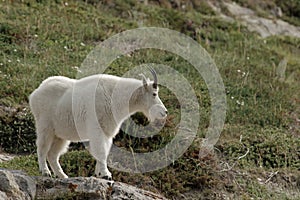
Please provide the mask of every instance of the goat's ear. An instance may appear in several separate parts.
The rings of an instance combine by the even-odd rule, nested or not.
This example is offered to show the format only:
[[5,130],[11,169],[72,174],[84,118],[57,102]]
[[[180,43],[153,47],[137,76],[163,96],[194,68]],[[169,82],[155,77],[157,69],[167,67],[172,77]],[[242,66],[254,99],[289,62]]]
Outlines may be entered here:
[[147,87],[148,85],[148,81],[144,74],[139,74],[142,78],[143,85],[145,89],[149,88]]

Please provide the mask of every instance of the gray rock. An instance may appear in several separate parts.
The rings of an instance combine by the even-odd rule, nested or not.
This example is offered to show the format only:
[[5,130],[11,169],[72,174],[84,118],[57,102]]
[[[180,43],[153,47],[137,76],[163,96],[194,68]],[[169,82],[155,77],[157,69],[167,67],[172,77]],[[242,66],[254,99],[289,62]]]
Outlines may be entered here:
[[121,199],[127,200],[125,199],[137,200],[141,199],[150,200],[162,200],[167,199],[162,196],[124,183],[108,181],[106,180],[94,177],[77,177],[64,179],[60,179],[45,177],[31,177],[20,171],[0,169],[0,199],[24,200],[35,199],[71,199],[71,198],[92,200]]
[[3,199],[8,199],[8,198],[5,192],[0,191],[0,199],[3,200],[1,199],[5,200]]
[[295,26],[288,23],[280,19],[275,19],[277,18],[270,19],[259,17],[257,15],[253,10],[239,6],[240,5],[234,3],[224,2],[224,4],[231,14],[233,15],[239,20],[246,26],[247,26],[250,31],[253,31],[258,33],[263,37],[267,37],[273,35],[284,35],[296,37],[300,37],[300,27]]
[[[150,200],[157,199],[155,200],[163,199],[167,199],[160,195],[134,187],[124,183],[123,183],[118,182],[114,184],[112,188],[112,192],[111,199],[115,199],[117,200],[122,199],[141,200],[141,199],[146,200]],[[126,188],[126,190],[123,189]]]
[[273,35],[283,35],[296,37],[300,38],[300,28],[295,26],[291,25],[288,23],[279,19],[274,19],[274,20],[253,16],[246,15],[241,17],[242,23],[246,26],[247,26],[250,31],[256,32],[260,34],[263,38]]
[[[209,0],[208,3],[216,13],[217,13],[224,19],[228,21],[238,21],[245,26],[251,31],[256,32],[263,38],[273,35],[284,35],[289,36],[296,37],[300,38],[300,27],[292,25],[282,20],[277,18],[278,17],[282,16],[282,12],[280,8],[276,8],[276,12],[273,17],[267,18],[260,17],[252,10],[248,8],[242,7],[235,3],[222,1],[217,3],[214,1]],[[222,13],[222,8],[221,10],[222,5],[227,8],[233,18],[225,14],[227,13]]]
[[16,156],[8,154],[4,153],[1,153],[0,156],[0,164],[2,162],[6,162],[11,160]]
[[13,171],[2,169],[0,169],[0,190],[5,197],[6,194],[7,198],[7,199],[11,199],[18,200],[18,199],[22,200],[33,199],[35,196],[35,186],[36,184],[34,180],[27,176],[25,180],[24,176],[26,176],[20,171]]
[[110,199],[137,200],[143,199],[144,200],[163,199],[167,199],[160,195],[134,187],[124,183],[117,182],[113,183],[113,182],[98,178],[94,177],[79,177],[64,179],[55,179],[39,177],[38,180],[37,199],[48,199],[68,197],[75,197],[79,199],[86,199],[91,200],[95,199],[100,200]]
[[79,199],[107,199],[111,193],[112,188],[110,190],[109,182],[105,180],[93,177],[79,177],[63,179],[57,179],[42,177],[38,177],[37,195],[37,199],[49,199],[67,197],[75,197]]
[[15,179],[21,191],[23,191],[25,194],[29,196],[29,199],[34,199],[36,194],[36,181],[35,179],[28,176],[28,175],[21,171],[17,171],[14,174]]

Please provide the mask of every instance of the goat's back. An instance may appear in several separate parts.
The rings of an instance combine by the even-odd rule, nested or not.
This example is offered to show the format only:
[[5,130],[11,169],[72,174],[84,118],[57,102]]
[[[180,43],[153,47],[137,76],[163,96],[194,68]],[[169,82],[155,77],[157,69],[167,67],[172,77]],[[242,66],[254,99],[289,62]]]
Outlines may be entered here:
[[37,89],[33,91],[29,97],[29,102],[31,110],[34,116],[37,118],[41,112],[52,112],[53,110],[57,105],[57,103],[67,90],[72,88],[74,84],[75,81],[76,80],[61,76],[52,76],[54,77],[50,77],[43,81]]

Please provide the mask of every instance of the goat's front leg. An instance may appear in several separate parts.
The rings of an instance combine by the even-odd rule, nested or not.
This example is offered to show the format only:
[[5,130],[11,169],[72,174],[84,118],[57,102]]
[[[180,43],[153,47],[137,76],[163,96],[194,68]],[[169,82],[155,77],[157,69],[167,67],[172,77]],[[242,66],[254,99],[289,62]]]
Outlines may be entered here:
[[95,174],[98,178],[99,177],[109,180],[112,180],[112,176],[110,171],[108,170],[107,165],[107,159],[112,143],[112,138],[108,138],[108,137],[101,133],[97,133],[96,135],[97,137],[93,139],[91,138],[89,142],[89,148],[88,148],[91,154],[95,157],[97,161],[95,169]]
[[107,165],[107,161],[101,160],[103,161],[97,160],[95,170],[95,175],[98,177],[100,177],[107,180],[112,180],[112,176],[110,171],[108,170]]

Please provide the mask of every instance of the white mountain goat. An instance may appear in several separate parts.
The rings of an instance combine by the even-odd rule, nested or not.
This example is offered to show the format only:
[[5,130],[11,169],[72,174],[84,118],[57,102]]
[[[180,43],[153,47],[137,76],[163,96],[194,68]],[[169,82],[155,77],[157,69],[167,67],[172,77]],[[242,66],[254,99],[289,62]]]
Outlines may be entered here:
[[151,121],[158,119],[164,119],[167,115],[167,110],[158,96],[158,85],[156,72],[151,68],[150,70],[154,78],[154,82],[147,79],[142,75],[142,81],[137,79],[125,78],[110,75],[100,74],[90,76],[77,80],[61,76],[50,77],[43,81],[39,87],[29,96],[29,102],[35,121],[37,136],[36,142],[39,168],[43,175],[48,176],[52,176],[46,161],[47,159],[51,168],[55,175],[61,178],[67,178],[59,163],[59,159],[60,155],[66,152],[70,141],[89,141],[89,151],[97,159],[95,175],[106,179],[111,180],[111,174],[107,167],[107,158],[112,144],[112,140],[118,132],[123,121],[136,112],[141,112]]

